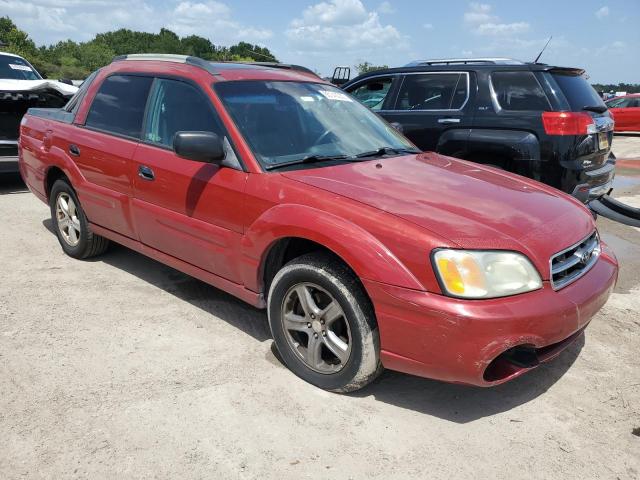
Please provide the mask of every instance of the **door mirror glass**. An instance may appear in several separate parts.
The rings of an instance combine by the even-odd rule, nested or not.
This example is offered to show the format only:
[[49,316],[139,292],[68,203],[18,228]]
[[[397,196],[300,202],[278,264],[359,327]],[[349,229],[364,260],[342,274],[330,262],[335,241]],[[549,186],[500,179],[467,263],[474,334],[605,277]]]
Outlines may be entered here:
[[199,131],[180,131],[175,134],[173,141],[173,148],[176,154],[180,157],[199,162],[220,164],[225,157],[225,153],[223,141],[221,137],[213,132]]

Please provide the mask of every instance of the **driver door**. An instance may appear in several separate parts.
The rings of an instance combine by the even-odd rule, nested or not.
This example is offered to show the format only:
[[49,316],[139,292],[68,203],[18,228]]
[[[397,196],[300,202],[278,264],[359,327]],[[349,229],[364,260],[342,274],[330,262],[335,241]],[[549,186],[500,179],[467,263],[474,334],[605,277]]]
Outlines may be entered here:
[[174,134],[179,131],[211,131],[225,139],[226,133],[215,109],[200,87],[187,80],[156,78],[152,86],[142,133],[142,142],[136,150],[133,160],[135,171],[133,209],[135,223],[141,243],[236,283],[240,283],[236,254],[242,234],[242,212],[245,186],[248,175],[241,168],[230,145],[226,141],[228,167],[188,160],[177,156],[172,149]]

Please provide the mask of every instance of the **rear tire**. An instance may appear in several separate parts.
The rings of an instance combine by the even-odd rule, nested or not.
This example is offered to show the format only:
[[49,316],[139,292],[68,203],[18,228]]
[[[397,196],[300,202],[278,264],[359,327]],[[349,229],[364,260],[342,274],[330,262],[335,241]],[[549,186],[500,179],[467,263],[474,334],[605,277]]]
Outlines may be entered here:
[[54,230],[64,252],[71,257],[78,259],[86,259],[100,254],[107,250],[109,243],[107,239],[93,233],[90,228],[88,221],[75,192],[68,182],[62,178],[55,181],[51,189],[50,198],[51,217]]
[[283,361],[290,370],[304,380],[323,389],[335,392],[349,392],[357,390],[372,382],[381,372],[379,332],[372,305],[356,276],[341,262],[330,254],[314,253],[302,256],[286,264],[275,276],[271,284],[268,299],[268,312],[270,328],[277,348]]

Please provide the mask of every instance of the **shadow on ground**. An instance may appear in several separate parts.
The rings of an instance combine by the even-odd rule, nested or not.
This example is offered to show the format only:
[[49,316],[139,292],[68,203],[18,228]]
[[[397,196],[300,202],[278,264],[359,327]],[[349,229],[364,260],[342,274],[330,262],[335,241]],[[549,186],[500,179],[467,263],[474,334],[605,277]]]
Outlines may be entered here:
[[0,195],[12,194],[19,193],[23,193],[28,191],[27,187],[22,180],[19,174],[0,174]]
[[[389,371],[385,372],[376,382],[360,391],[350,394],[355,397],[373,396],[376,400],[457,423],[465,423],[512,409],[536,398],[548,390],[573,364],[584,344],[584,336],[580,336],[578,340],[552,362],[544,365],[506,384],[491,388],[484,388],[450,384]],[[219,318],[261,342],[271,338],[266,313],[256,309],[230,295],[154,260],[119,245],[113,245],[106,253],[88,261],[102,262],[120,269],[173,295],[180,300],[188,302],[206,312]],[[272,363],[283,365],[280,357],[272,343]],[[46,218],[42,223],[49,232],[54,233],[51,220]],[[292,373],[291,381],[301,381],[294,378]],[[510,420],[517,422],[519,418],[515,417]]]

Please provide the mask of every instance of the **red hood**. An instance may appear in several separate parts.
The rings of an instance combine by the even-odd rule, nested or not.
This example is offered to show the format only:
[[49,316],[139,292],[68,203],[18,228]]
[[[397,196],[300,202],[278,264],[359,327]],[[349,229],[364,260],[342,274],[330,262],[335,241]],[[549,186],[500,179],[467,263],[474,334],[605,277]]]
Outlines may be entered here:
[[595,225],[592,217],[584,207],[561,192],[531,180],[484,166],[431,153],[422,154],[315,169],[290,171],[282,174],[289,178],[357,201],[400,217],[448,239],[462,248],[518,250],[528,255],[541,272],[544,278],[548,278],[549,258],[555,253],[580,241],[594,230]]

